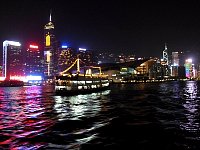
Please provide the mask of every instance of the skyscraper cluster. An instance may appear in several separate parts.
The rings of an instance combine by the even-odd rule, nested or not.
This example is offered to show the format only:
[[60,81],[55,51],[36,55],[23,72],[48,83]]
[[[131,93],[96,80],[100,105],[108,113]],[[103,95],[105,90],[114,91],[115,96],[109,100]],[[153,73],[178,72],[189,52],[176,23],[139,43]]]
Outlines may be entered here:
[[[44,37],[42,40],[44,43],[44,45],[40,47],[37,43],[30,43],[25,49],[20,42],[14,41],[5,40],[3,43],[3,59],[2,66],[0,69],[2,79],[11,80],[40,80],[42,79],[47,80],[51,80],[73,64],[77,57],[82,60],[82,65],[86,66],[90,66],[96,63],[124,63],[132,61],[137,61],[134,55],[127,56],[123,54],[116,56],[109,53],[105,54],[101,54],[94,59],[94,56],[92,52],[84,48],[78,48],[76,49],[60,43],[57,39],[55,33],[55,27],[52,21],[51,13],[50,15],[48,23],[44,25]],[[143,79],[143,74],[147,78],[163,79],[168,78],[193,78],[197,76],[197,71],[194,65],[190,59],[186,59],[184,53],[180,52],[176,52],[169,53],[168,49],[166,43],[162,55],[163,55],[162,59],[157,59],[152,61],[148,61],[151,67],[145,67],[145,64],[141,64],[140,66],[136,67],[132,66],[132,69],[125,69],[128,70],[136,70],[131,72],[132,76]],[[127,67],[125,64],[123,68]]]
[[85,65],[90,65],[93,63],[91,50],[89,51],[83,48],[76,49],[60,44],[56,38],[54,31],[55,28],[50,13],[49,21],[44,27],[44,46],[39,48],[38,44],[33,43],[29,44],[30,45],[23,50],[21,42],[5,40],[3,43],[3,61],[1,70],[3,79],[10,80],[24,80],[28,76],[39,76],[44,79],[51,79],[65,69],[70,66],[77,57],[81,57],[85,61]]

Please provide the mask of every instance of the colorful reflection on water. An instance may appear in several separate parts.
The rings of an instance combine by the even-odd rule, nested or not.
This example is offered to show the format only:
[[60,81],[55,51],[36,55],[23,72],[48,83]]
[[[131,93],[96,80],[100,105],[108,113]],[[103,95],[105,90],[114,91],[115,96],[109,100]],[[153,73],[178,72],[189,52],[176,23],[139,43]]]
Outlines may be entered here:
[[42,96],[42,87],[36,86],[30,87],[10,87],[0,88],[0,94],[1,92],[0,101],[0,121],[1,119],[0,126],[0,143],[1,147],[6,148],[12,148],[12,149],[16,148],[20,149],[20,148],[24,149],[28,145],[33,148],[34,147],[39,148],[42,143],[38,142],[35,146],[34,141],[31,145],[30,140],[39,135],[45,134],[48,130],[54,124],[55,120],[47,115],[50,110],[49,107],[53,107],[52,103],[53,101],[46,96]]
[[53,86],[7,87],[0,87],[0,149],[10,149],[23,150],[29,149],[33,150],[40,149],[93,149],[97,148],[102,149],[126,149],[130,148],[135,149],[149,149],[153,148],[162,149],[200,149],[200,137],[199,133],[200,129],[200,82],[194,81],[178,82],[157,83],[125,84],[120,84],[112,85],[109,90],[84,95],[66,96],[59,96],[55,95]]
[[[95,115],[101,108],[99,98],[101,95],[105,95],[109,93],[109,91],[104,91],[104,93],[94,93],[85,95],[81,95],[68,97],[55,96],[53,91],[53,87],[32,86],[28,87],[10,87],[0,88],[0,138],[0,149],[38,149],[49,144],[44,140],[39,139],[44,138],[51,130],[51,129],[57,122],[65,120],[75,120],[80,119],[83,117],[90,117]],[[76,131],[75,135],[76,134],[83,131]],[[93,137],[92,136],[87,138],[88,140]],[[80,142],[84,142],[81,139]],[[93,101],[96,99],[98,101]]]

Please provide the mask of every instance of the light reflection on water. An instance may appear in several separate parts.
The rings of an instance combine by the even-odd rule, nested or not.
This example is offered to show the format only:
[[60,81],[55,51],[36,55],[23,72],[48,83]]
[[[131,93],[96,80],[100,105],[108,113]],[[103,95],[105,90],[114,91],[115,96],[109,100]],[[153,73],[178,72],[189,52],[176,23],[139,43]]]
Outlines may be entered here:
[[[200,82],[188,81],[186,82],[172,82],[153,84],[126,84],[113,86],[110,90],[90,94],[73,96],[58,96],[54,95],[54,88],[42,86],[22,87],[0,87],[0,149],[38,149],[42,148],[47,149],[82,149],[82,145],[99,144],[104,148],[105,144],[115,150],[120,145],[135,145],[144,148],[149,147],[148,142],[159,141],[155,143],[151,143],[152,147],[156,147],[159,142],[161,143],[159,148],[164,150],[164,145],[181,147],[183,149],[190,147],[197,147],[200,139],[199,131],[200,129],[200,103]],[[161,140],[166,137],[170,140]],[[154,132],[160,129],[160,133]],[[130,139],[129,136],[132,136],[134,140]],[[111,147],[117,145],[117,147]]]
[[95,93],[83,95],[71,96],[67,97],[57,96],[53,97],[55,98],[55,103],[54,108],[57,112],[58,113],[58,117],[60,121],[65,120],[73,119],[74,120],[80,119],[82,117],[92,117],[96,115],[101,109],[101,104],[103,94],[104,96],[109,94],[110,90],[106,90],[108,91],[103,91],[99,93]]
[[1,92],[0,101],[0,148],[4,149],[6,148],[13,149],[17,148],[18,149],[26,149],[28,145],[33,148],[38,148],[43,144],[39,142],[35,145],[33,142],[33,146],[30,142],[30,139],[33,139],[39,135],[45,134],[48,130],[55,122],[45,114],[49,111],[45,107],[45,102],[49,102],[48,97],[41,97],[42,93],[42,87],[31,86],[33,87],[6,87],[0,88],[0,94]]
[[[99,93],[66,97],[54,96],[53,87],[32,86],[30,87],[10,87],[0,88],[0,149],[38,149],[41,147],[48,145],[51,147],[51,143],[40,139],[41,138],[50,132],[52,127],[59,121],[70,120],[76,120],[82,117],[90,117],[94,116],[99,112],[101,108],[99,100],[104,98],[101,96],[109,94],[110,90]],[[83,132],[88,132],[104,124],[101,122],[97,123],[93,126],[79,130],[75,130],[70,134],[83,134]],[[77,138],[76,142],[71,145],[79,145],[88,141],[94,138],[96,134],[91,134],[86,137],[82,138]]]
[[[180,125],[182,129],[187,131],[192,132],[200,131],[199,120],[200,120],[199,115],[200,115],[199,110],[199,101],[200,97],[198,97],[199,88],[198,90],[197,82],[193,81],[188,81],[186,84],[185,88],[183,90],[185,102],[184,101],[183,105],[185,109],[185,114],[186,120],[182,121]],[[200,135],[199,135],[195,138],[199,138],[200,140]]]
[[[158,114],[158,117],[161,123],[166,126],[166,129],[170,128],[174,129],[177,125],[183,133],[182,133],[185,137],[183,138],[187,141],[189,139],[193,139],[195,140],[191,142],[198,142],[200,139],[200,135],[198,134],[200,130],[200,82],[196,81],[192,81],[180,82],[176,82],[160,84],[159,93],[160,93],[159,97],[163,103],[159,105],[157,109],[160,114]],[[192,147],[192,143],[188,148]]]
[[[110,91],[111,90],[105,90],[107,91],[103,91],[96,93],[81,95],[64,97],[62,96],[55,96],[55,101],[54,110],[56,110],[58,123],[61,122],[62,124],[67,121],[68,122],[71,120],[77,122],[74,129],[69,133],[68,131],[63,131],[65,132],[60,133],[60,130],[56,131],[59,135],[59,138],[64,138],[67,136],[71,137],[75,136],[76,138],[70,143],[67,142],[62,144],[52,143],[48,145],[48,148],[75,149],[80,149],[82,144],[86,143],[98,137],[98,133],[95,133],[95,130],[102,127],[107,125],[112,119],[112,118],[105,119],[101,120],[98,119],[94,121],[88,122],[83,123],[83,120],[85,120],[98,116],[98,115],[102,109],[104,109],[103,105],[104,101],[108,100],[105,96],[109,95]],[[77,125],[78,124],[83,127],[76,127]],[[65,130],[67,130],[67,124]]]

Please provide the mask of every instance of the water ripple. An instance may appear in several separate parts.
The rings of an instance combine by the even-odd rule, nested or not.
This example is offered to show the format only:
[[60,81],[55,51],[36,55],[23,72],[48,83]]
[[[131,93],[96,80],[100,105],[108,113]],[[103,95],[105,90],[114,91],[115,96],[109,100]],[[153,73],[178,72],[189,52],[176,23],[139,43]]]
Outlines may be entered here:
[[200,149],[199,141],[200,137],[199,133],[200,129],[200,83],[196,81],[189,81],[183,82],[173,81],[175,82],[155,83],[127,84],[122,84],[112,85],[110,90],[90,94],[73,96],[58,96],[54,94],[54,87],[50,86],[16,87],[0,87],[0,149],[17,149],[21,150],[54,149],[69,149],[73,150],[86,149],[129,149],[153,149],[184,149],[191,150]]

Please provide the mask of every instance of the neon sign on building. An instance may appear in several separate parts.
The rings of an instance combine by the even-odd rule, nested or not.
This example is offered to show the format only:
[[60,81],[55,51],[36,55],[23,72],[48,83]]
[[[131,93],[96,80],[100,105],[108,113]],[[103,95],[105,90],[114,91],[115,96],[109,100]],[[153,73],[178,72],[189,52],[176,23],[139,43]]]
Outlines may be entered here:
[[38,46],[36,45],[29,45],[29,47],[34,49],[38,49]]
[[187,78],[191,78],[192,76],[192,69],[191,71],[192,67],[192,59],[187,59],[185,62],[185,66],[186,76]]

